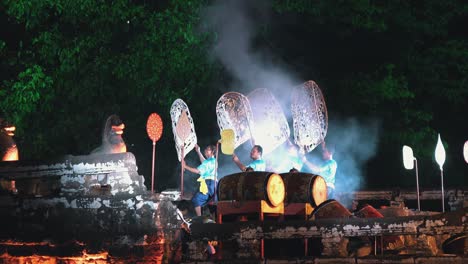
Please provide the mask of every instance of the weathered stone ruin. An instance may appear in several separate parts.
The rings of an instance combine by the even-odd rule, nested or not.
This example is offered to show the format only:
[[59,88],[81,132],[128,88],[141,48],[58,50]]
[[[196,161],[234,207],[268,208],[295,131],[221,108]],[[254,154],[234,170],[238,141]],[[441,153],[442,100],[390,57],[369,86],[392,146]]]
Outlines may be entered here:
[[[386,201],[388,207],[361,211],[361,219],[341,208],[346,217],[317,219],[311,216],[317,205],[303,206],[296,217],[289,215],[267,214],[261,222],[258,216],[247,215],[243,218],[227,216],[222,224],[207,223],[203,218],[193,220],[190,229],[190,234],[181,230],[181,218],[177,215],[176,205],[181,198],[179,191],[166,191],[159,194],[148,192],[142,175],[138,174],[135,157],[130,153],[100,155],[69,156],[47,161],[13,161],[0,163],[0,178],[4,181],[16,181],[16,190],[0,189],[0,262],[7,263],[197,263],[214,261],[228,263],[286,263],[299,261],[303,263],[443,263],[466,263],[468,253],[466,243],[468,216],[466,204],[467,191],[450,189],[446,193],[451,211],[443,214],[429,211],[419,212],[405,208],[406,201],[415,199],[414,193],[389,191],[361,192],[351,194],[346,198],[356,202],[373,204],[377,201]],[[440,199],[440,192],[422,191],[421,199]],[[217,253],[212,255],[207,253],[208,242],[215,247]],[[239,202],[224,201],[225,206],[240,206]],[[262,240],[265,247],[265,254],[262,260],[260,253]],[[291,204],[283,204],[284,209]],[[335,204],[330,201],[322,204]]]
[[162,261],[164,246],[164,236],[161,232],[158,209],[161,202],[145,190],[144,177],[138,174],[135,158],[131,153],[81,156],[66,156],[60,159],[44,162],[33,162],[21,161],[0,163],[0,177],[6,181],[16,181],[16,191],[3,190],[0,199],[0,216],[2,220],[0,236],[0,259],[8,263],[21,259],[30,259],[32,263],[41,263],[40,259],[70,263],[77,259],[85,260],[94,259],[107,263],[107,261],[122,259],[127,260]]

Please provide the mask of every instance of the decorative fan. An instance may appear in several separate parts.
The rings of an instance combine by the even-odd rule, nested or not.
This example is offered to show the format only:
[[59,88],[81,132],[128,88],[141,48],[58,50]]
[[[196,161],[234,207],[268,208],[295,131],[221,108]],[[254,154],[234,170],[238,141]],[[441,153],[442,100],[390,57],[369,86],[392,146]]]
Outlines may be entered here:
[[216,108],[217,120],[220,131],[227,129],[233,129],[235,136],[235,143],[234,148],[236,148],[251,138],[253,133],[253,117],[251,108],[247,97],[237,92],[229,92],[224,94],[218,99]]
[[146,126],[148,137],[152,140],[153,144],[152,166],[152,177],[151,192],[155,191],[154,190],[154,182],[155,154],[155,150],[156,142],[161,138],[163,130],[163,125],[161,117],[156,113],[151,113],[147,120],[147,126]]
[[268,154],[287,140],[289,139],[290,133],[289,125],[282,109],[275,97],[265,88],[254,89],[248,96],[253,115],[255,127],[255,132],[253,136],[255,144],[261,145],[263,148],[263,153]]
[[318,85],[313,81],[309,81],[296,88],[293,91],[291,101],[291,109],[293,118],[294,138],[295,143],[307,152],[311,151],[323,142],[327,132],[328,124],[328,116],[325,101],[322,93]]
[[176,99],[173,103],[171,107],[170,112],[175,143],[179,161],[181,161],[183,157],[193,149],[197,143],[197,137],[195,131],[193,120],[190,114],[188,107],[184,101],[180,99]]

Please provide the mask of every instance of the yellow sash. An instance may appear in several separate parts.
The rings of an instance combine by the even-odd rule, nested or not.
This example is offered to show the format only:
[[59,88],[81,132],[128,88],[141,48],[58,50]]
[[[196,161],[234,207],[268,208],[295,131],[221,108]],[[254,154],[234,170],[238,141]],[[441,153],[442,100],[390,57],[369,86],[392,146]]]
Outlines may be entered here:
[[205,179],[204,179],[201,177],[200,176],[197,180],[199,183],[200,181],[200,186],[199,190],[202,194],[206,195],[208,192],[208,187],[206,183]]

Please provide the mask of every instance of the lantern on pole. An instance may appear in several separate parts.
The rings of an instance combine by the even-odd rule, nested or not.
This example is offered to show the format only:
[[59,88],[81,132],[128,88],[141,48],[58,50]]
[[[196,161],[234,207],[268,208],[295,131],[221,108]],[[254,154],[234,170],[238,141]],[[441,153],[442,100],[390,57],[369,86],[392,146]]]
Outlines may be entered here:
[[463,155],[466,162],[468,163],[468,140],[467,140],[464,145],[463,150]]
[[420,212],[420,198],[419,187],[418,172],[417,159],[414,157],[412,148],[408,146],[404,145],[402,150],[403,154],[403,161],[405,169],[410,170],[412,170],[415,166],[416,168],[416,178],[417,196],[418,209]]
[[445,212],[444,197],[444,191],[443,172],[443,167],[446,157],[446,155],[444,147],[441,141],[440,134],[438,134],[438,140],[435,151],[435,158],[440,168],[441,174],[441,182],[442,208],[443,212]]
[[148,118],[146,127],[147,133],[150,139],[152,140],[153,144],[152,166],[152,175],[151,192],[155,191],[154,190],[154,181],[155,159],[155,150],[156,142],[161,138],[163,129],[163,125],[161,117],[156,113],[152,113]]

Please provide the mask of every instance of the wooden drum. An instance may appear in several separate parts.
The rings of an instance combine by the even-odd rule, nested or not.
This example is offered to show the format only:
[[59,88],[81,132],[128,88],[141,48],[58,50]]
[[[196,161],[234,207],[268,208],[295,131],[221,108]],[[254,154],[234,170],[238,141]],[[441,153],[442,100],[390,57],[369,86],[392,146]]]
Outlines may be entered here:
[[219,201],[227,200],[246,201],[266,200],[271,206],[275,207],[283,203],[285,196],[285,186],[282,177],[275,173],[259,171],[254,171],[252,172],[243,172],[224,176],[220,180],[217,188]]
[[321,176],[308,173],[284,173],[280,175],[283,179],[286,189],[286,194],[285,203],[310,203],[312,207],[317,207],[322,203],[327,200],[327,186],[325,180]]
[[321,204],[316,208],[314,210],[312,213],[312,218],[315,219],[340,218],[348,218],[352,215],[351,214],[347,208],[346,208],[341,204],[337,201],[333,199],[329,199]]
[[[384,236],[382,245],[384,250],[390,250],[401,249],[404,245],[404,244],[402,236]],[[381,213],[376,209],[372,206],[368,204],[366,204],[360,209],[354,213],[354,215],[360,218],[384,218],[383,214]],[[380,248],[380,244],[378,244],[379,249]]]

